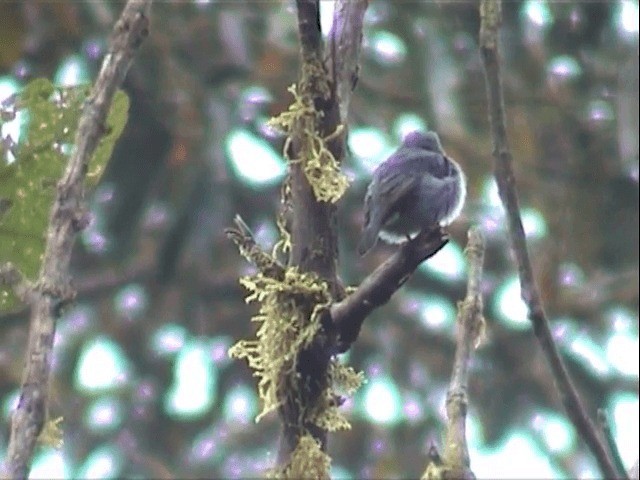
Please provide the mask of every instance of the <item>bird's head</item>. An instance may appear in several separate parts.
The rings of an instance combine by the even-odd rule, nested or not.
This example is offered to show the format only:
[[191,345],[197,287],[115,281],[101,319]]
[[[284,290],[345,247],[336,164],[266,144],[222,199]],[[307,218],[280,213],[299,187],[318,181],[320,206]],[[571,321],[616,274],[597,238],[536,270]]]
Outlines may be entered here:
[[423,149],[434,152],[443,153],[442,147],[437,133],[430,131],[425,132],[413,131],[405,136],[402,143],[403,147]]

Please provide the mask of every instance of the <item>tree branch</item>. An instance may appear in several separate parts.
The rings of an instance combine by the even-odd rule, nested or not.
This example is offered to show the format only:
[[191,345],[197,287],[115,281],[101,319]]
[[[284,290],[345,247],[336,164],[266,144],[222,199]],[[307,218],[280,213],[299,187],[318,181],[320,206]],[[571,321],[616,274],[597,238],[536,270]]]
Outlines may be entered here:
[[479,228],[473,226],[468,233],[468,242],[466,250],[469,264],[469,274],[466,298],[459,307],[455,359],[449,389],[447,393],[446,406],[448,419],[443,458],[446,466],[452,470],[451,478],[476,478],[470,469],[469,453],[466,437],[466,415],[468,407],[468,400],[467,395],[470,358],[472,350],[476,347],[484,334],[485,322],[483,316],[483,302],[481,290],[481,284],[485,246],[483,237]]
[[527,306],[535,335],[550,366],[565,409],[574,425],[595,456],[605,477],[616,478],[617,472],[604,443],[586,412],[579,396],[574,387],[554,341],[534,277],[521,218],[514,174],[512,167],[512,156],[508,145],[499,59],[498,42],[499,26],[501,22],[501,4],[499,0],[482,0],[480,7],[481,26],[480,31],[480,47],[485,70],[490,121],[494,148],[494,173],[498,186],[500,197],[506,211],[510,238],[518,266],[522,297]]
[[239,249],[242,255],[250,262],[255,265],[261,273],[270,278],[283,279],[285,274],[285,267],[278,262],[275,258],[262,250],[255,241],[253,234],[240,215],[236,215],[234,221],[236,228],[229,228],[224,231],[227,237],[233,241]]
[[618,471],[618,478],[628,480],[629,478],[628,473],[625,469],[620,453],[611,429],[609,417],[605,409],[598,409],[597,418],[601,433],[605,439]]
[[110,42],[110,48],[81,115],[74,143],[75,147],[62,178],[58,184],[55,201],[51,211],[44,257],[38,280],[33,288],[31,306],[30,332],[24,373],[18,405],[13,414],[11,434],[4,473],[11,478],[27,478],[35,445],[47,417],[47,402],[52,350],[56,323],[63,305],[72,299],[74,295],[69,285],[68,267],[76,234],[82,226],[83,212],[84,180],[90,159],[104,132],[105,121],[114,95],[124,79],[135,52],[148,33],[148,14],[152,0],[129,0],[114,28]]
[[444,452],[442,458],[433,444],[429,449],[427,466],[421,478],[425,480],[446,479],[456,479],[471,480],[476,478],[470,467],[469,451],[466,436],[466,416],[468,408],[468,399],[467,395],[470,359],[472,353],[484,336],[485,322],[483,315],[483,303],[481,285],[485,247],[483,235],[478,227],[472,227],[468,232],[468,240],[466,251],[469,267],[469,274],[465,299],[458,306],[456,345],[455,356],[450,383],[446,400],[447,421],[444,444]]
[[448,235],[442,230],[438,228],[423,233],[413,240],[402,245],[394,254],[363,280],[357,290],[343,300],[331,306],[330,313],[333,323],[338,331],[338,352],[345,352],[357,338],[364,320],[373,310],[386,303],[394,293],[401,287],[420,264],[425,260],[433,256],[448,243]]
[[332,28],[329,36],[332,59],[332,77],[337,87],[337,94],[339,101],[340,115],[343,120],[347,118],[351,95],[357,83],[359,71],[359,61],[363,31],[363,20],[369,0],[336,0]]
[[[289,133],[287,157],[298,160],[290,163],[288,204],[291,209],[291,246],[289,266],[297,268],[301,272],[312,272],[327,285],[332,297],[340,299],[343,294],[336,272],[338,254],[335,203],[316,197],[317,184],[311,185],[307,168],[313,162],[325,162],[317,166],[339,165],[344,157],[344,139],[337,93],[339,79],[330,76],[325,61],[320,21],[319,0],[296,0],[298,27],[301,49],[301,62],[297,94],[306,112],[298,118]],[[279,394],[281,405],[278,411],[284,428],[277,459],[281,465],[287,465],[302,436],[311,435],[325,452],[328,433],[309,418],[309,413],[322,402],[322,394],[328,386],[330,360],[335,351],[335,338],[329,328],[315,337],[311,345],[299,352],[295,360],[296,376],[282,382],[294,382]],[[361,25],[353,24],[351,19],[338,16],[333,21],[342,21],[341,28],[354,30],[356,38],[361,38]],[[310,318],[315,306],[301,302],[298,306],[301,318]],[[318,140],[327,152],[321,160],[311,157],[317,154]],[[331,181],[324,172],[315,182]],[[335,66],[336,59],[331,57],[328,63]]]

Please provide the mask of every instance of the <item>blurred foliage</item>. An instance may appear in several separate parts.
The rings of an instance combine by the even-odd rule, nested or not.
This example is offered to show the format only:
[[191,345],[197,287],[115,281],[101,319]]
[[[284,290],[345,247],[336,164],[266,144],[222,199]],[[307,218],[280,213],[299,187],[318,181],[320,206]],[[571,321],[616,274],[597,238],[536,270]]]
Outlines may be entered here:
[[[60,322],[57,333],[51,414],[65,417],[64,458],[74,476],[82,475],[92,460],[113,452],[115,476],[244,478],[257,476],[274,462],[279,428],[275,414],[254,425],[260,407],[241,409],[236,392],[256,385],[245,363],[227,359],[226,349],[258,327],[248,322],[256,308],[245,305],[238,277],[253,273],[222,232],[239,212],[268,251],[276,239],[280,186],[248,182],[234,170],[227,140],[240,131],[266,140],[279,152],[285,139],[267,126],[268,119],[287,109],[291,98],[286,88],[298,80],[298,44],[293,3],[286,1],[265,2],[159,2],[154,5],[150,37],[137,56],[124,86],[131,100],[130,119],[90,203],[94,221],[82,235],[72,261],[79,302]],[[530,238],[530,250],[546,308],[588,411],[611,407],[617,397],[637,399],[638,373],[624,374],[608,360],[614,332],[625,332],[632,359],[638,336],[638,34],[624,26],[623,8],[637,9],[637,1],[543,2],[504,1],[503,69],[510,137],[522,207],[538,212],[546,223],[545,233]],[[478,15],[476,2],[371,0],[366,17],[361,69],[347,122],[348,131],[370,128],[382,145],[396,145],[407,115],[438,131],[446,150],[467,172],[469,193],[463,217],[450,228],[453,243],[463,246],[469,225],[480,223],[488,236],[485,278],[487,341],[475,354],[470,392],[473,443],[495,452],[518,433],[558,472],[570,478],[595,468],[583,445],[573,440],[563,451],[550,448],[536,421],[547,413],[564,417],[561,403],[530,330],[505,322],[497,305],[501,286],[513,278],[514,268],[500,212],[487,195],[492,162],[484,80],[477,47]],[[437,297],[453,304],[463,296],[464,279],[447,279],[421,268],[387,305],[367,320],[348,360],[371,380],[381,377],[394,379],[400,417],[391,423],[373,421],[361,397],[341,407],[354,429],[331,435],[329,446],[334,466],[355,478],[416,477],[424,470],[430,445],[440,441],[443,402],[453,357],[453,328],[439,328],[422,302]],[[0,32],[18,24],[16,51],[1,57],[0,76],[11,75],[24,85],[36,77],[52,78],[67,56],[82,55],[94,76],[120,5],[116,2],[28,2],[11,3],[12,15],[0,17]],[[362,222],[362,201],[369,176],[366,159],[351,153],[341,166],[352,183],[339,203],[340,274],[345,284],[355,285],[394,249],[382,246],[362,260],[355,253]],[[213,373],[209,406],[204,414],[179,415],[166,406],[184,353],[194,342],[207,348]],[[87,391],[78,380],[81,355],[98,335],[119,344],[129,372],[107,391]],[[19,384],[27,335],[24,311],[0,318],[0,399],[8,407]],[[93,418],[97,403],[114,403],[113,419]],[[480,457],[472,450],[471,467],[482,465]]]
[[[36,280],[44,251],[46,231],[55,194],[55,188],[67,164],[69,158],[82,108],[89,92],[89,87],[57,88],[45,78],[30,81],[10,102],[3,103],[3,109],[10,111],[12,119],[21,114],[26,117],[24,128],[26,132],[25,139],[18,142],[10,153],[16,157],[9,163],[3,158],[0,162],[0,198],[8,205],[0,219],[0,251],[2,262],[11,262],[30,280]],[[87,183],[91,188],[97,184],[116,142],[127,123],[128,97],[120,90],[115,96],[105,127],[106,132],[93,155],[87,174]],[[15,309],[18,301],[9,288],[0,288],[0,312]]]
[[21,52],[20,45],[23,39],[24,27],[18,2],[2,2],[0,5],[0,18],[4,18],[3,25],[3,40],[0,45],[0,68],[10,68],[12,64],[20,58]]

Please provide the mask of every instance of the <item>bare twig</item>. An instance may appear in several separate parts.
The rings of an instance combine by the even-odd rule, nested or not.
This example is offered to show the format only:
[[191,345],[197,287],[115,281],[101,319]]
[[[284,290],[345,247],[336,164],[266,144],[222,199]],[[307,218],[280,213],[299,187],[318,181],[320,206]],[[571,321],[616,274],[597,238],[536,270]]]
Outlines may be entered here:
[[363,280],[356,291],[330,308],[330,314],[339,336],[338,348],[340,352],[345,352],[357,338],[365,318],[376,308],[386,303],[395,291],[399,289],[422,262],[434,255],[448,243],[448,236],[439,228],[424,233],[413,240],[405,244],[394,254]]
[[459,305],[457,321],[456,351],[449,388],[447,393],[446,406],[448,421],[446,426],[444,452],[441,458],[434,445],[430,448],[428,464],[422,478],[427,479],[443,478],[474,479],[475,476],[470,468],[469,452],[466,437],[466,416],[468,408],[468,400],[467,395],[470,359],[472,352],[484,335],[485,322],[483,315],[483,302],[481,290],[481,283],[485,248],[483,235],[478,227],[473,227],[469,230],[466,252],[469,265],[469,273],[466,297]]
[[618,471],[618,478],[628,480],[629,478],[628,474],[625,468],[617,445],[614,438],[610,423],[609,417],[607,413],[604,409],[598,409],[597,418],[600,429],[605,439]]
[[337,86],[337,93],[340,109],[340,115],[343,120],[347,118],[351,94],[358,80],[360,51],[362,42],[363,20],[366,9],[368,5],[368,0],[336,0],[332,29],[329,36],[333,62],[332,76]]
[[481,284],[484,254],[484,241],[481,231],[475,227],[470,229],[468,234],[469,238],[466,251],[469,263],[469,274],[466,298],[459,308],[455,360],[446,402],[448,420],[443,458],[446,466],[452,469],[452,478],[475,478],[470,469],[468,448],[466,438],[466,416],[468,401],[467,396],[470,356],[472,351],[482,337],[484,332],[483,303],[481,291]]
[[494,146],[494,172],[502,202],[506,211],[510,237],[518,266],[522,296],[529,309],[529,318],[532,323],[534,332],[553,373],[565,410],[578,431],[595,456],[605,477],[614,479],[617,474],[616,469],[604,443],[592,421],[587,414],[555,344],[534,277],[521,218],[514,174],[512,167],[512,156],[508,145],[499,59],[498,42],[498,35],[501,18],[501,4],[499,0],[483,0],[480,7],[481,24],[480,31],[480,46],[485,70],[490,121]]
[[56,320],[60,314],[61,306],[74,297],[69,284],[68,268],[74,241],[83,217],[84,180],[90,158],[104,133],[104,126],[114,94],[123,81],[135,52],[148,33],[148,16],[151,0],[129,0],[114,28],[110,42],[110,48],[82,113],[75,139],[75,148],[64,173],[57,187],[56,196],[50,216],[46,247],[38,280],[33,288],[31,306],[30,332],[25,370],[18,405],[13,415],[11,434],[6,462],[3,473],[12,478],[26,478],[37,439],[41,432],[47,416],[47,403],[51,358]]
[[257,244],[254,238],[253,234],[240,215],[236,215],[234,222],[237,228],[231,228],[224,230],[227,237],[234,242],[239,249],[242,255],[250,262],[255,265],[261,273],[268,277],[279,279],[284,279],[285,267],[278,262],[275,258],[262,250]]
[[427,458],[427,466],[421,478],[423,480],[459,479],[464,480],[471,480],[476,478],[470,467],[469,451],[466,438],[466,416],[468,408],[468,399],[467,395],[470,359],[473,349],[477,347],[484,335],[485,323],[483,315],[483,304],[481,285],[485,246],[483,236],[479,227],[472,227],[468,232],[468,241],[466,251],[469,267],[469,274],[465,299],[458,306],[456,345],[455,356],[450,383],[446,399],[447,423],[444,438],[444,452],[441,457],[435,445],[431,445]]

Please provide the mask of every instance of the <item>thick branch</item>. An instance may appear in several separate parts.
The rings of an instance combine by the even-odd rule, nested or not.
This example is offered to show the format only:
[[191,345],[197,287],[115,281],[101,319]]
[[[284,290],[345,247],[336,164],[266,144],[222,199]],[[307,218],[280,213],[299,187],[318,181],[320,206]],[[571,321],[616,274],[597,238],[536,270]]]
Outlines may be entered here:
[[394,254],[363,280],[357,290],[340,302],[333,305],[330,310],[331,318],[338,332],[339,338],[338,348],[340,352],[345,352],[357,338],[364,320],[373,310],[386,303],[394,293],[401,287],[420,264],[425,260],[431,257],[447,244],[448,238],[445,232],[438,228],[434,230],[423,233],[415,239],[406,243]]
[[25,370],[18,405],[13,415],[11,435],[4,473],[12,478],[26,478],[37,439],[47,417],[47,401],[52,349],[56,322],[62,306],[74,296],[69,286],[68,269],[73,244],[83,216],[82,204],[84,192],[83,182],[90,158],[104,133],[104,127],[114,94],[123,81],[135,52],[148,33],[148,16],[151,0],[129,0],[114,28],[110,42],[110,48],[82,113],[75,139],[75,148],[62,178],[57,187],[56,198],[51,211],[44,256],[39,278],[33,289],[31,307],[30,332]]
[[302,55],[303,59],[322,53],[323,46],[322,43],[322,35],[321,30],[319,4],[317,0],[296,0],[298,17],[298,31],[300,40]]
[[[291,208],[291,250],[289,264],[303,272],[314,272],[322,281],[327,283],[334,298],[341,298],[342,290],[337,278],[336,269],[338,255],[336,221],[336,207],[335,203],[318,200],[309,182],[305,168],[306,163],[314,160],[306,156],[315,149],[309,142],[311,137],[325,139],[327,148],[339,165],[344,156],[344,136],[339,128],[341,121],[336,81],[330,77],[325,60],[320,21],[319,0],[296,0],[299,36],[301,45],[301,64],[298,91],[305,105],[313,105],[313,112],[299,119],[290,132],[290,146],[289,157],[301,160],[291,164],[289,178],[290,196],[287,200]],[[327,433],[305,417],[321,399],[321,394],[327,387],[329,362],[335,350],[333,332],[323,331],[312,344],[297,355],[295,383],[282,392],[282,406],[278,411],[284,427],[278,456],[281,466],[288,462],[301,437],[310,433],[326,452]],[[316,306],[300,304],[301,318],[309,317]],[[343,28],[359,29],[345,19]],[[329,64],[335,64],[335,59],[329,59]]]
[[[333,227],[335,223],[335,204],[317,201],[304,170],[304,148],[303,141],[305,129],[310,127],[317,131],[321,127],[311,118],[301,118],[298,125],[294,126],[291,135],[291,158],[302,158],[301,162],[291,163],[289,176],[291,213],[291,249],[289,264],[305,272],[313,271],[334,290],[336,283],[336,266],[337,236]],[[326,449],[327,433],[305,418],[305,412],[310,410],[326,386],[330,356],[326,349],[316,342],[305,351],[299,353],[296,362],[297,368],[295,384],[289,384],[286,380],[287,372],[280,372],[285,378],[282,382],[286,387],[279,393],[281,405],[279,415],[283,426],[278,455],[278,463],[283,466],[289,463],[301,437],[310,434]],[[326,84],[326,71],[322,62],[323,48],[318,0],[297,0],[298,29],[301,47],[301,62],[299,84],[299,92],[318,109],[324,112],[325,124],[332,124],[335,130],[339,122],[330,114],[332,106],[326,102],[319,85]],[[313,307],[309,305],[300,305],[301,317],[308,317]]]
[[480,31],[480,47],[485,70],[490,121],[494,147],[494,171],[501,199],[506,211],[510,238],[518,266],[522,296],[529,309],[529,316],[533,329],[554,376],[565,409],[576,428],[595,456],[605,477],[615,479],[617,472],[604,443],[592,421],[587,414],[579,396],[574,387],[554,341],[534,277],[521,218],[514,174],[512,167],[512,157],[507,140],[503,93],[501,81],[498,46],[498,35],[501,18],[501,5],[499,0],[483,0],[480,7],[481,24]]

